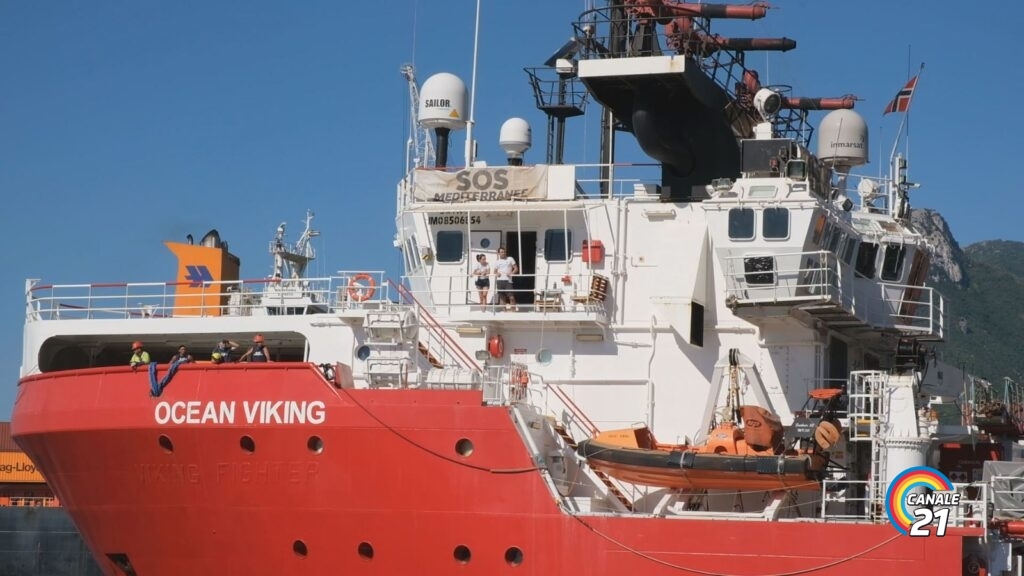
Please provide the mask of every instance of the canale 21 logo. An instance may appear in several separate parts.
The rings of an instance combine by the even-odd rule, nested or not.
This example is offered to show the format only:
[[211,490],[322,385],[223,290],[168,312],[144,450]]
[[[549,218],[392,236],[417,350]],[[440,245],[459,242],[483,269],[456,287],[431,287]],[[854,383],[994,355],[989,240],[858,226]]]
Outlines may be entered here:
[[[905,470],[890,482],[885,498],[887,515],[894,528],[901,533],[912,537],[945,536],[951,511],[960,505],[961,494],[957,493],[951,481],[942,473],[930,467],[921,466]],[[933,491],[925,494],[922,489]]]

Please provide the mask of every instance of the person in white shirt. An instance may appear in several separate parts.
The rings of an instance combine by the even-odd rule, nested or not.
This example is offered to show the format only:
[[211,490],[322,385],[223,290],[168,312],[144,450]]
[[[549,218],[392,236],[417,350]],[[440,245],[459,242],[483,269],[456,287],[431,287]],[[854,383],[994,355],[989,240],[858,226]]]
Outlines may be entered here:
[[512,288],[512,275],[518,273],[518,268],[515,259],[507,255],[506,248],[500,247],[498,253],[498,258],[494,266],[496,277],[496,287],[499,303],[504,303],[512,305],[516,304],[515,298]]
[[472,274],[476,276],[475,285],[477,287],[479,296],[479,303],[486,306],[489,292],[489,285],[490,267],[485,254],[478,254],[476,257],[477,263]]

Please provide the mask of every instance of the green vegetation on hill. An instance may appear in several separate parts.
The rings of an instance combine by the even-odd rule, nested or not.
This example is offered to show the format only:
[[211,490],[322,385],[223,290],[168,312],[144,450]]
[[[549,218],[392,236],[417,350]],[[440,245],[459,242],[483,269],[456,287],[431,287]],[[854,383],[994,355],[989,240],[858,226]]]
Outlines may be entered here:
[[966,368],[967,372],[994,382],[1001,382],[1004,376],[1024,383],[1024,254],[1024,242],[996,240],[973,244],[963,249],[963,261],[959,262],[965,277],[958,283],[951,282],[946,275],[938,272],[936,286],[945,298],[947,315],[946,342],[937,348],[947,363]]

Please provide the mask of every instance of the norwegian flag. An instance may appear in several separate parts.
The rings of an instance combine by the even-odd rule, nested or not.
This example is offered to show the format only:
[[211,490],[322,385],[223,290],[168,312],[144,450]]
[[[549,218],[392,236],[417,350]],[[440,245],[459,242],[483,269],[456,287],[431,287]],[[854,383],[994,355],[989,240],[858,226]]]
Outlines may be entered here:
[[893,112],[906,112],[909,108],[910,104],[920,73],[907,82],[907,83],[897,94],[895,98],[890,102],[883,113],[883,115]]

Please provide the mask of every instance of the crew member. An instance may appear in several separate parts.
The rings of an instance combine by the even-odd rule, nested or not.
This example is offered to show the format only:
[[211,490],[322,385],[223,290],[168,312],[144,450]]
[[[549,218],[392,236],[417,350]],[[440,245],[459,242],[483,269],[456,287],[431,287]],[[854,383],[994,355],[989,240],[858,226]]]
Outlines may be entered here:
[[143,364],[149,364],[151,360],[148,352],[144,350],[144,344],[140,341],[136,341],[131,344],[132,355],[130,361],[130,365],[133,370],[137,369],[138,365]]
[[239,360],[241,362],[251,359],[252,362],[270,362],[270,350],[265,346],[264,338],[260,333],[253,338],[253,346],[248,349]]
[[[238,349],[239,345],[230,339],[223,338],[216,346],[213,350],[211,358],[217,363],[227,362],[231,362],[231,352]],[[220,355],[216,357],[212,355]]]

